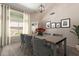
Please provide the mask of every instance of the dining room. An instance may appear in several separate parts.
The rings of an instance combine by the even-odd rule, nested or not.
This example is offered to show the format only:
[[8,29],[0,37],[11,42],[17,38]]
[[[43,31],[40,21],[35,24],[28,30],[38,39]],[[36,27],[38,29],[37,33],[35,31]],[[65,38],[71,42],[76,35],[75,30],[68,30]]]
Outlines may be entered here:
[[78,12],[79,8],[79,3],[3,3],[1,4],[0,5],[0,25],[1,23],[0,28],[0,55],[3,56],[79,56],[79,44],[78,46],[79,40],[78,40],[79,38],[79,15],[78,17],[79,11]]

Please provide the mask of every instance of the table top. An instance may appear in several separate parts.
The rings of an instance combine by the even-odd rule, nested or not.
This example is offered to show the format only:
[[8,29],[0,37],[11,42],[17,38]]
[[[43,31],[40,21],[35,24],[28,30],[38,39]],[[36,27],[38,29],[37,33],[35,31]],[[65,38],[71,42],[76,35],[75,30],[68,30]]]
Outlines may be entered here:
[[44,35],[42,36],[34,36],[37,38],[44,39],[55,44],[60,41],[64,39],[66,37],[60,36],[54,36],[48,35]]

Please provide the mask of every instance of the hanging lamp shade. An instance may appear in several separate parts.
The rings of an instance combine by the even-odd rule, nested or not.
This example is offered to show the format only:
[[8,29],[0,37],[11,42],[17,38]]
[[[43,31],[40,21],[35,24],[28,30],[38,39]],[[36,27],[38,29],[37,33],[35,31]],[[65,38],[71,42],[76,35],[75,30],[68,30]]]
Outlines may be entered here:
[[41,14],[44,10],[45,12],[45,8],[43,4],[41,4],[40,7],[40,12]]

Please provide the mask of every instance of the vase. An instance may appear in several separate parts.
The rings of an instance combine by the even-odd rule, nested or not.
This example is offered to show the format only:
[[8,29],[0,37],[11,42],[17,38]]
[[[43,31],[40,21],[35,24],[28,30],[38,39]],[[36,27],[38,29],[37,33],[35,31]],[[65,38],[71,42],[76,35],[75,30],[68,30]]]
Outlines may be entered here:
[[43,36],[43,33],[42,32],[38,32],[39,37],[40,36]]

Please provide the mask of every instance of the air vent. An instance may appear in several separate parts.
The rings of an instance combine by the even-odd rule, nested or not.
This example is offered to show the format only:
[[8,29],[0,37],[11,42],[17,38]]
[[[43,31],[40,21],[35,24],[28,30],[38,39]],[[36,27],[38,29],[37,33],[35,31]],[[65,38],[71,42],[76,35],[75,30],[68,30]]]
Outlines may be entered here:
[[51,15],[56,14],[54,13],[56,12],[52,12],[52,13],[49,14]]

